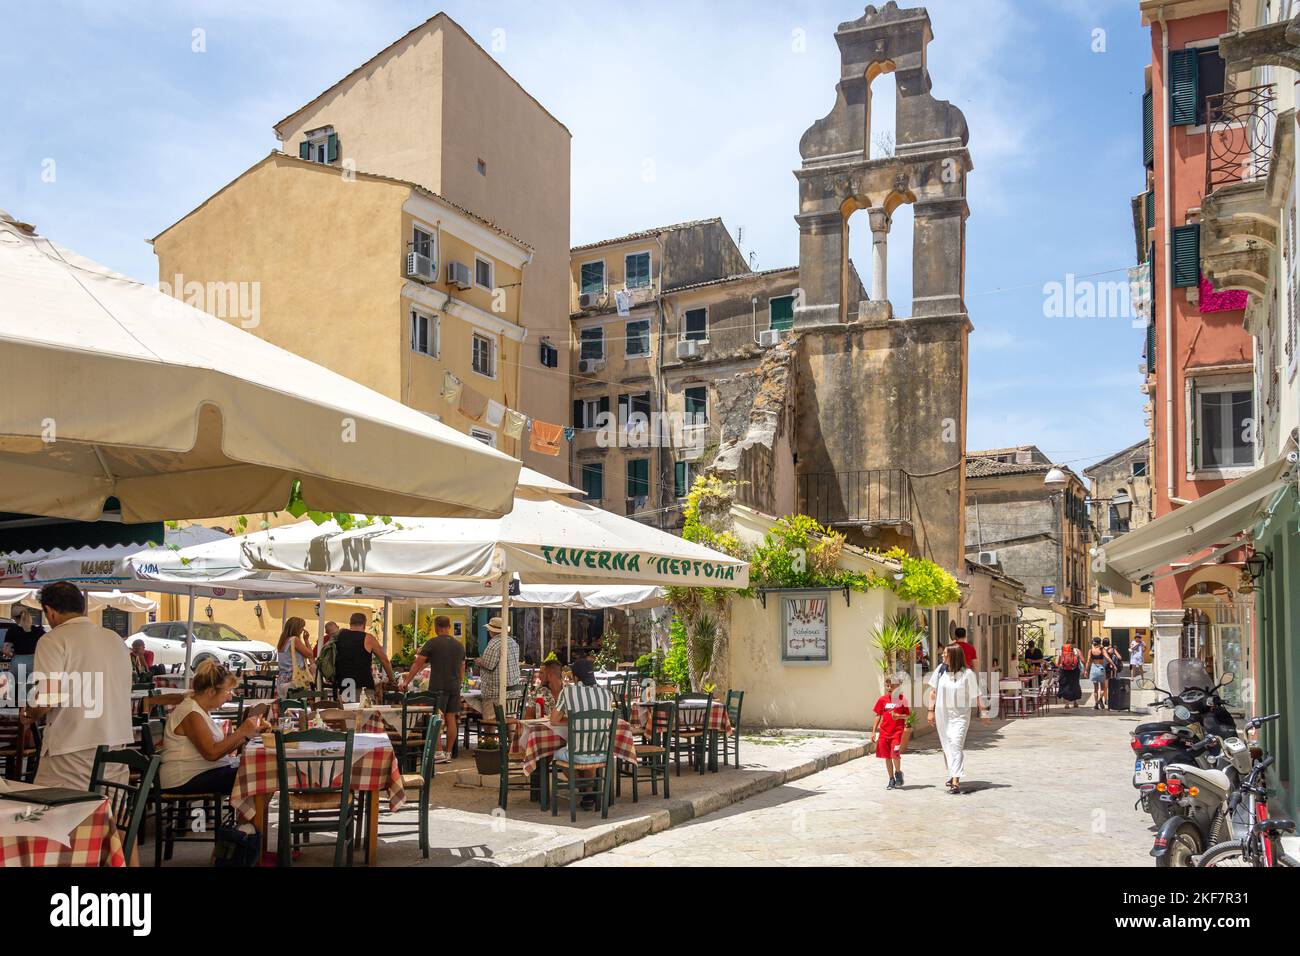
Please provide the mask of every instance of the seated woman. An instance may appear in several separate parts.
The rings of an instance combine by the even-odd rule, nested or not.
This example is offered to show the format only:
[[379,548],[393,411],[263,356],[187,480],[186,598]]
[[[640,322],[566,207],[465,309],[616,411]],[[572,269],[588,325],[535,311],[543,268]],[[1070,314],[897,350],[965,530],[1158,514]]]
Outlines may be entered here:
[[[592,662],[585,658],[579,658],[571,665],[575,683],[564,685],[551,713],[551,725],[567,725],[569,714],[594,710],[610,712],[612,708],[612,698],[606,689],[598,685]],[[595,777],[597,766],[575,766],[579,778]],[[582,799],[582,809],[594,809],[596,805],[596,796],[588,792]],[[554,759],[564,761],[570,759],[567,745],[555,752]]]
[[199,665],[194,675],[192,693],[185,696],[167,717],[164,728],[164,741],[159,778],[163,791],[202,794],[219,793],[228,795],[232,789],[238,766],[237,750],[268,727],[260,717],[250,717],[231,733],[223,736],[210,714],[229,700],[239,678],[229,669],[213,659]]
[[132,644],[130,653],[133,675],[135,682],[152,681],[154,654],[146,649],[143,639],[136,639]]

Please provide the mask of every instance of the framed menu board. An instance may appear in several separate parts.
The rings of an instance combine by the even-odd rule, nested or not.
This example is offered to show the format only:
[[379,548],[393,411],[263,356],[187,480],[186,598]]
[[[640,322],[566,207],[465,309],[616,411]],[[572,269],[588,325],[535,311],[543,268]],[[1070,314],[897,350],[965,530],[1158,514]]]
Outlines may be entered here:
[[825,591],[785,594],[781,595],[781,644],[782,660],[790,662],[829,662],[829,594]]

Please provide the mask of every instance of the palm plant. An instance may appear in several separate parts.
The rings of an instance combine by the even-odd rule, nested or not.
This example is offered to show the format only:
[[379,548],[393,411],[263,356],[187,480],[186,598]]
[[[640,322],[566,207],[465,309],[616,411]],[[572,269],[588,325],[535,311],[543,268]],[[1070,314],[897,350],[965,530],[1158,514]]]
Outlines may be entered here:
[[872,633],[872,645],[880,651],[879,665],[883,674],[896,673],[914,658],[915,651],[924,638],[924,632],[921,624],[909,610],[905,609],[885,619],[883,623],[875,628]]

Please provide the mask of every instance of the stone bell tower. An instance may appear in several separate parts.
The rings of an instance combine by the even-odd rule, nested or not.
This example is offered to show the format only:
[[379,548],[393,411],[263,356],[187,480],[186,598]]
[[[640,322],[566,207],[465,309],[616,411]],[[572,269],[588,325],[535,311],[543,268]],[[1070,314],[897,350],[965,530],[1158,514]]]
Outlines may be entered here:
[[[969,320],[964,303],[966,176],[972,170],[966,122],[959,108],[932,96],[925,51],[934,34],[925,8],[901,8],[892,0],[879,9],[869,5],[861,18],[840,24],[835,34],[843,65],[832,111],[805,131],[800,144],[802,167],[794,172],[799,184],[800,279],[803,296],[794,316],[798,335],[797,470],[800,509],[848,533],[851,542],[875,546],[901,545],[954,571],[964,571],[964,468]],[[899,317],[889,300],[886,279],[889,228],[895,211],[906,202],[914,211],[912,316]],[[867,212],[855,221],[873,230],[871,298],[854,302],[848,251],[850,219],[859,209]],[[872,115],[892,106],[896,116],[894,156],[870,159]],[[896,74],[896,101],[873,103],[871,81],[888,71]]]

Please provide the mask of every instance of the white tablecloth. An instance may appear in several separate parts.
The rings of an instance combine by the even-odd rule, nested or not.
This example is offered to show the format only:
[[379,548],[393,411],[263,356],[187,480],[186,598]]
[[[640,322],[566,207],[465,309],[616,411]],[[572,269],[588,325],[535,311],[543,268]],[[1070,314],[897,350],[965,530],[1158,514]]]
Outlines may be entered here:
[[[90,800],[49,808],[39,819],[18,821],[14,817],[34,806],[8,799],[0,800],[0,837],[22,837],[46,839],[64,846],[71,846],[71,834],[103,804],[104,800]],[[0,792],[16,792],[38,789],[35,785],[0,778]]]

